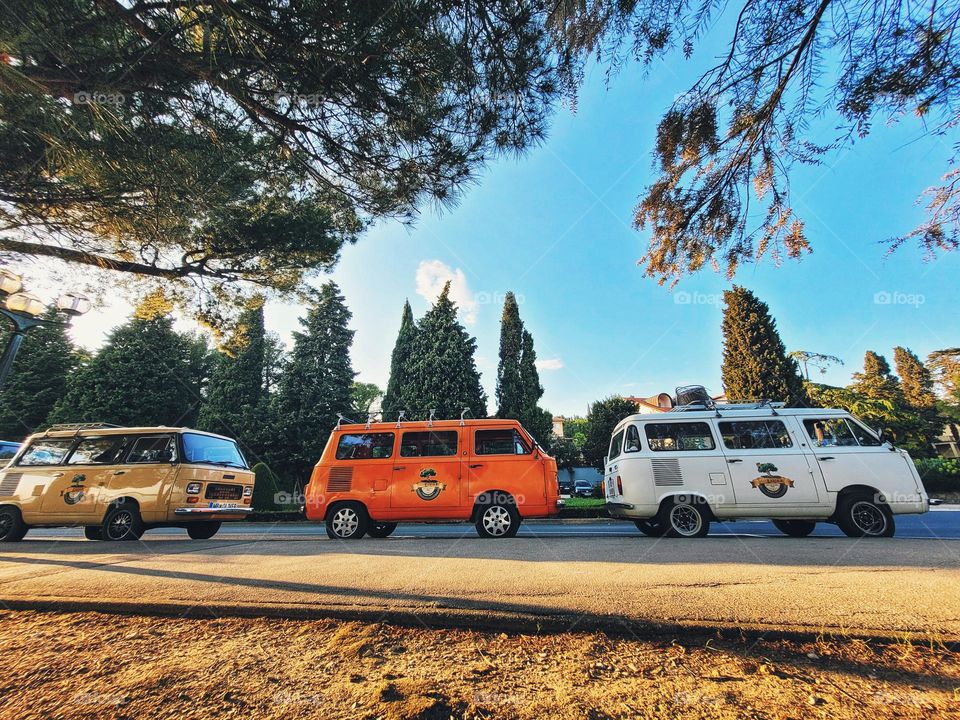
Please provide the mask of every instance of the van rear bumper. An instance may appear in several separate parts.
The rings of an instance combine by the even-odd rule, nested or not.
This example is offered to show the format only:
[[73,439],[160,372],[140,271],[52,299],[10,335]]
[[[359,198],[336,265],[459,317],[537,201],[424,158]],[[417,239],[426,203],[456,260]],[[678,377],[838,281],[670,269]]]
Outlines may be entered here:
[[246,515],[252,513],[253,509],[248,507],[242,508],[201,508],[175,508],[174,514],[180,516],[186,515],[190,516],[207,515]]

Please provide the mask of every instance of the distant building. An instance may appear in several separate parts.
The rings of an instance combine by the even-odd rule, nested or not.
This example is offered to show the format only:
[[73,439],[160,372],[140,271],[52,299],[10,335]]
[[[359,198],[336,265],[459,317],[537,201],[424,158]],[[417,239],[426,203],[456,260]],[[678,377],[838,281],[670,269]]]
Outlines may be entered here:
[[940,437],[933,443],[936,451],[941,457],[950,458],[960,458],[960,425],[953,423],[948,423],[945,427],[944,431]]
[[[670,411],[675,407],[675,402],[673,397],[668,393],[663,392],[647,397],[639,397],[631,396],[624,398],[637,404],[639,414],[652,414]],[[725,393],[712,398],[717,403],[726,403],[726,398]]]

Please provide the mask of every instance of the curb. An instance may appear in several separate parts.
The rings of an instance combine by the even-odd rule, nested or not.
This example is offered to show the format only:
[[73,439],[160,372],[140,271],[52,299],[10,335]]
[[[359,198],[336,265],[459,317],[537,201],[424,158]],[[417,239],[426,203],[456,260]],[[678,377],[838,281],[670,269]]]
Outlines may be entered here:
[[661,621],[632,619],[620,616],[588,614],[542,614],[464,609],[452,607],[405,607],[384,608],[332,605],[225,603],[206,603],[175,601],[134,602],[126,600],[59,597],[13,598],[0,597],[0,611],[30,611],[56,613],[92,612],[107,615],[170,617],[201,620],[221,618],[261,618],[299,620],[332,620],[390,624],[410,628],[435,630],[454,629],[499,633],[545,635],[571,633],[579,634],[600,632],[610,636],[652,640],[677,639],[776,639],[807,641],[825,637],[872,640],[934,639],[944,643],[960,642],[960,636],[934,630],[912,631],[871,628],[851,629],[838,627],[715,622],[692,620]]

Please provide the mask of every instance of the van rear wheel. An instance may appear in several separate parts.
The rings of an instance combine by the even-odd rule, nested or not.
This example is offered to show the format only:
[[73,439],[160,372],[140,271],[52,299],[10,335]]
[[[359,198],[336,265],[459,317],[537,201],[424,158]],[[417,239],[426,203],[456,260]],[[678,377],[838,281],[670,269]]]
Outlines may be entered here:
[[356,502],[344,502],[335,504],[328,512],[325,523],[328,537],[332,539],[360,539],[367,533],[370,523],[368,514],[364,506]]
[[221,521],[208,521],[204,522],[192,523],[186,527],[189,538],[196,540],[204,540],[212,538],[218,532],[222,525]]
[[686,496],[679,496],[672,501],[665,503],[658,517],[658,522],[664,526],[666,537],[699,538],[705,537],[709,533],[710,519],[706,504],[697,498]]
[[390,536],[396,529],[398,525],[397,523],[392,523],[376,522],[371,524],[367,532],[372,538],[385,538]]
[[816,521],[773,519],[773,524],[779,531],[791,537],[807,537],[812,533],[816,525]]
[[634,520],[634,524],[640,532],[649,537],[661,537],[665,534],[666,529],[658,519],[655,517],[648,519]]
[[23,521],[22,516],[18,508],[10,506],[0,508],[0,542],[14,542],[22,540],[29,528]]

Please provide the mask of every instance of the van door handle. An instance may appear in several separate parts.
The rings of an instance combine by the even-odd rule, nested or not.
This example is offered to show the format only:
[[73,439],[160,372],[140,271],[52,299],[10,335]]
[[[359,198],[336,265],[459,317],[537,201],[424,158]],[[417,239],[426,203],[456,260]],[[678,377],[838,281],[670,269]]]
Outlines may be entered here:
[[484,464],[480,463],[476,464],[471,464],[468,466],[472,469],[475,468],[479,468],[484,466]]
[[393,470],[405,470],[406,468],[406,466],[395,466],[394,465]]
[[825,456],[823,457],[819,457],[818,460],[825,461],[833,460],[836,459],[832,456]]
[[52,477],[55,478],[59,478],[63,476],[65,474],[62,472],[55,472],[57,473],[52,473]]
[[121,475],[126,473],[126,471],[124,470],[117,470],[113,471],[112,475],[116,476]]
[[740,459],[736,458],[738,459],[728,459],[727,462],[731,464],[736,463],[741,463],[742,461],[742,459]]

